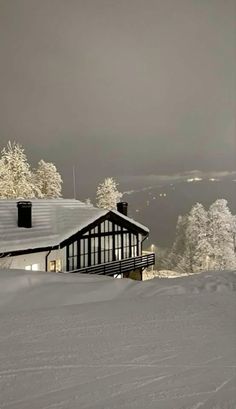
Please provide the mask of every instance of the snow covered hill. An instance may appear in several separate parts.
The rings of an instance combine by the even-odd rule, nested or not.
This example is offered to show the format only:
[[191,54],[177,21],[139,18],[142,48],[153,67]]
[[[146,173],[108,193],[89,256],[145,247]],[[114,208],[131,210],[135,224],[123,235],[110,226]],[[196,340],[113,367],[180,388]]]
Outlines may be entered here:
[[0,409],[17,409],[109,409],[236,409],[236,322],[235,318],[236,304],[236,272],[208,272],[198,275],[172,279],[157,279],[145,282],[139,282],[101,277],[81,276],[76,274],[34,273],[10,270],[0,272]]

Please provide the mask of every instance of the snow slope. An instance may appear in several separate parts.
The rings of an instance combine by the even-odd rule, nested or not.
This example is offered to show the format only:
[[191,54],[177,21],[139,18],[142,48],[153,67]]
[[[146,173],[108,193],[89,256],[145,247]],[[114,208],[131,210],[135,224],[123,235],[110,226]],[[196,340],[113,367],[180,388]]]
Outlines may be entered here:
[[236,304],[236,273],[230,272],[219,273],[215,272],[175,279],[157,279],[141,283],[128,280],[116,280],[106,277],[81,276],[77,274],[33,273],[9,270],[0,272],[0,408],[23,409],[149,409],[236,409],[236,322],[235,318]]

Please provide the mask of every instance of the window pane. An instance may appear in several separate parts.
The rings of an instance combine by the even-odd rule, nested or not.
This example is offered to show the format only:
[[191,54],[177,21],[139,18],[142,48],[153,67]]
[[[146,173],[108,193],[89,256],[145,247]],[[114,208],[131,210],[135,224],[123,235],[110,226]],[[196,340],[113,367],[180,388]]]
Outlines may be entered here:
[[83,254],[84,252],[84,239],[81,239],[80,242],[80,253]]
[[81,255],[80,258],[80,268],[83,268],[84,266],[84,255]]
[[121,235],[119,234],[118,233],[115,237],[115,245],[116,249],[117,247],[121,247]]
[[73,256],[73,244],[70,244],[69,247],[69,256]]
[[106,219],[104,222],[104,232],[108,232],[108,222]]
[[54,261],[50,261],[49,266],[49,271],[52,272],[56,272],[56,260],[52,260]]
[[136,257],[137,255],[137,247],[135,246],[133,246],[131,250],[132,251],[131,255],[133,256],[131,257]]
[[124,254],[124,258],[128,258],[129,256],[129,248],[128,247],[124,247],[124,251],[123,249]]
[[112,236],[106,236],[105,239],[105,249],[112,249]]
[[95,238],[92,237],[91,240],[91,252],[92,254],[95,250]]
[[74,267],[73,258],[69,258],[69,269],[70,271],[74,269]]
[[115,259],[117,260],[121,260],[122,258],[122,256],[121,249],[116,249],[115,252]]
[[101,263],[104,263],[105,262],[105,258],[104,251],[102,251],[101,254]]
[[31,270],[31,265],[27,265],[26,267],[25,265],[25,270]]
[[74,255],[77,255],[77,242],[78,241],[74,242]]
[[88,238],[84,239],[84,253],[87,253],[88,251],[88,239],[86,239]]
[[84,257],[84,262],[86,268],[88,265],[88,254],[85,254]]
[[131,235],[131,243],[132,245],[136,245],[137,243],[137,239],[136,235],[132,234]]
[[98,264],[98,253],[94,253],[94,264]]
[[38,271],[39,269],[39,264],[32,264],[32,271]]
[[98,237],[95,237],[95,241],[94,246],[96,251],[98,251],[99,241]]

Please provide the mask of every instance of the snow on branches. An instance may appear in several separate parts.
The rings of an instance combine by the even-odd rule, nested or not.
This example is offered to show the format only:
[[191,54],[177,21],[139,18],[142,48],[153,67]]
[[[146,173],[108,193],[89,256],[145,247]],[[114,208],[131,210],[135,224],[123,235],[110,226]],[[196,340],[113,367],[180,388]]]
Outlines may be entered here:
[[61,196],[61,189],[62,179],[55,166],[51,163],[44,162],[43,160],[40,161],[36,170],[31,170],[30,164],[28,163],[26,155],[22,146],[14,142],[8,142],[7,147],[2,149],[0,159],[0,199],[7,199],[14,198],[19,199],[42,198],[56,198]]
[[236,269],[236,251],[235,240],[236,236],[235,217],[231,213],[228,207],[227,201],[223,199],[217,199],[210,207],[208,211],[199,203],[195,204],[187,215],[179,217],[176,230],[176,238],[168,258],[169,265],[176,270],[183,272],[193,273],[206,270],[215,270]]
[[36,185],[40,190],[43,197],[52,198],[56,198],[61,196],[61,189],[62,179],[56,168],[56,166],[52,163],[48,163],[43,160],[40,160],[39,164],[38,162],[38,167],[35,173],[35,183]]
[[100,208],[111,210],[116,208],[116,205],[122,196],[122,193],[119,192],[117,188],[118,184],[114,179],[109,177],[105,179],[103,183],[99,184],[97,188],[97,192],[96,196],[97,206]]

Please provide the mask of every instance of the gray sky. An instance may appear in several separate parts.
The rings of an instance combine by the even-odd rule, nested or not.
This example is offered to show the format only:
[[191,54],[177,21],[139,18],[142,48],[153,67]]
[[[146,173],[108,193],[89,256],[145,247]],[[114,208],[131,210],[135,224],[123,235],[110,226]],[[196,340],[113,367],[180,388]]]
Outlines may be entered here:
[[[131,175],[167,174],[195,169],[207,170],[236,170],[236,128],[235,123],[236,101],[236,4],[235,0],[16,0],[0,0],[0,128],[1,148],[9,139],[16,140],[25,146],[29,160],[35,163],[42,157],[56,163],[64,178],[66,186],[71,177],[71,166],[75,163],[79,186],[84,194],[101,179],[110,175],[121,179]],[[65,192],[69,195],[73,190],[67,185]]]

